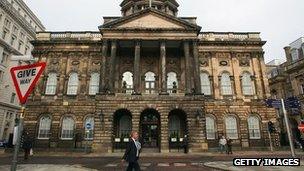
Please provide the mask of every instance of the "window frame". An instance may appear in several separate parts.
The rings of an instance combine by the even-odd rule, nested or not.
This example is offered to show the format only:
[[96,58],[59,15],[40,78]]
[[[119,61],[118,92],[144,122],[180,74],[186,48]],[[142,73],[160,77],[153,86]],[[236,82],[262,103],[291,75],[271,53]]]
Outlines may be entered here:
[[[216,126],[216,120],[214,116],[207,115],[206,118],[206,139],[209,140],[215,140],[217,139],[216,136],[217,131]],[[208,120],[207,118],[211,119],[213,123],[213,128],[211,129],[209,129],[207,125],[208,125],[207,122],[208,124],[207,120]],[[208,129],[210,130],[214,130],[211,132],[212,136],[215,136],[213,137],[208,137]],[[210,126],[212,126],[211,124]]]
[[[48,115],[43,115],[45,116],[40,117],[39,122],[38,132],[37,139],[42,140],[46,140],[50,139],[51,127],[52,122],[52,118]],[[39,132],[41,132],[42,120],[44,118],[49,118],[49,126],[48,133],[44,135],[46,135],[49,137],[41,137],[41,133]],[[44,131],[46,130],[48,129],[44,129]]]
[[[124,93],[127,94],[132,94],[134,91],[134,85],[133,76],[134,76],[132,72],[128,71],[127,71],[123,73],[122,76],[122,80],[121,85]],[[126,82],[126,88],[124,89],[124,85],[123,86],[124,82]],[[131,76],[131,80],[130,78]]]
[[254,90],[252,82],[251,75],[249,72],[245,72],[242,74],[241,81],[242,87],[242,91],[243,95],[247,96],[251,96],[254,95],[255,91],[254,93]]
[[[60,139],[63,140],[73,140],[75,135],[75,129],[76,123],[73,117],[71,116],[65,116],[62,118],[61,127],[61,132]],[[69,121],[73,121],[73,125],[68,125],[70,128],[73,127],[73,129],[69,129],[69,130],[68,129],[64,130],[65,124],[64,126],[65,119],[70,119],[68,118],[72,119]],[[69,138],[63,137],[64,133],[64,131],[69,131],[71,131],[72,133],[73,134],[69,134],[71,133],[69,132],[70,133],[68,134],[73,136],[71,137],[67,137]],[[70,122],[69,124],[71,124]]]
[[[66,92],[68,96],[77,96],[79,87],[79,77],[77,72],[73,72],[71,73],[70,73],[68,82],[67,87],[67,92]],[[75,80],[71,80],[74,78],[72,76],[75,76]],[[75,83],[73,82],[71,81],[75,81]]]
[[[226,137],[232,139],[237,140],[235,139],[239,139],[239,137],[238,122],[236,116],[234,116],[228,115],[230,116],[226,116],[225,119],[225,129]],[[228,119],[230,118],[233,118],[234,121],[232,122],[235,122],[235,125],[231,125],[231,123],[228,123]],[[237,136],[232,136],[227,134],[232,134]],[[228,131],[228,130],[232,130],[233,131]]]
[[[91,73],[90,81],[89,86],[89,95],[94,96],[99,93],[100,79],[100,74],[97,72],[93,72],[95,73]],[[97,80],[94,80],[95,79]],[[94,81],[96,82],[93,82]]]
[[[213,94],[212,91],[212,85],[210,80],[210,76],[209,74],[205,72],[201,72],[200,74],[201,88],[201,93],[203,93],[205,95],[209,96]],[[203,91],[205,90],[209,91],[207,93]],[[208,83],[209,84],[204,84],[204,83]],[[205,78],[202,76],[206,76]]]
[[[257,116],[252,115],[248,117],[247,121],[248,127],[248,131],[249,139],[254,140],[261,139],[261,129],[260,118]],[[252,129],[251,127],[252,122],[250,122],[250,119],[253,118],[257,120],[254,120],[258,122],[256,122],[257,124],[258,125],[253,125],[253,127],[257,127],[258,128],[254,128]],[[256,130],[258,130],[257,132],[258,136],[252,136],[251,131],[251,130],[253,130],[253,134],[257,133],[256,132]]]
[[221,89],[221,95],[225,96],[229,96],[233,95],[233,87],[231,78],[229,73],[228,72],[224,72],[221,74],[221,78],[220,82],[221,86],[220,85]]
[[[145,93],[148,94],[155,94],[156,92],[156,74],[154,72],[150,71],[149,71],[145,73],[145,85],[144,83],[145,89]],[[152,75],[147,75],[150,74]],[[152,87],[154,88],[151,88]]]
[[178,87],[178,77],[176,72],[168,72],[167,75],[167,91],[169,94],[173,94],[173,92],[175,89],[173,88],[174,84],[172,83],[176,82],[176,87],[177,85],[176,91],[177,93]]
[[[47,74],[49,75],[48,76],[45,89],[45,95],[48,95],[53,96],[51,95],[56,95],[57,89],[58,80],[57,79],[57,73],[55,72],[51,72]],[[49,91],[52,90],[52,92]]]

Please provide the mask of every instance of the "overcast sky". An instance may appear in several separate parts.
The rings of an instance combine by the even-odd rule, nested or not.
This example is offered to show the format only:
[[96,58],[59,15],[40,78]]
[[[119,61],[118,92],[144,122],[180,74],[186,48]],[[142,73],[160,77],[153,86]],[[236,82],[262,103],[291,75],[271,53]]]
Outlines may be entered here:
[[[202,31],[214,31],[251,32],[261,32],[262,39],[268,42],[264,47],[266,54],[266,62],[275,59],[280,59],[285,60],[283,47],[288,45],[293,41],[304,36],[304,0],[176,0],[180,3],[179,12],[179,16],[194,16],[198,17],[198,24],[202,27]],[[122,0],[24,0],[28,5],[40,19],[47,29],[49,31],[98,31],[97,27],[102,24],[102,16],[120,16],[120,9],[119,5]]]

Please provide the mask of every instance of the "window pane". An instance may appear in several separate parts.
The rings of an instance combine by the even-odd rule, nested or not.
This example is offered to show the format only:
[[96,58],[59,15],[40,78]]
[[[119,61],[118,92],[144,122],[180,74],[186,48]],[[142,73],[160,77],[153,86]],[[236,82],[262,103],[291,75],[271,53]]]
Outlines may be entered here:
[[122,88],[126,89],[125,90],[125,93],[130,94],[134,93],[133,92],[133,74],[130,72],[125,72],[124,74],[123,72],[122,85],[123,86],[127,86]]
[[244,73],[242,77],[242,82],[243,94],[246,95],[253,95],[253,91],[251,77],[249,73]]
[[168,93],[173,93],[173,90],[175,86],[175,90],[176,90],[178,86],[177,75],[175,72],[169,72],[167,75],[167,89]]
[[222,95],[232,95],[232,88],[230,76],[228,73],[223,73],[221,77],[221,83]]
[[92,95],[96,95],[99,91],[100,75],[99,73],[93,73],[91,76],[89,91],[89,94]]
[[254,116],[250,116],[248,119],[248,124],[249,134],[249,138],[252,139],[259,139],[261,138],[260,131],[259,119],[258,118]]
[[201,73],[200,75],[201,83],[201,89],[202,93],[204,93],[205,95],[209,95],[213,94],[211,92],[211,86],[209,78],[209,75],[205,73]]
[[74,121],[72,117],[66,117],[63,119],[62,128],[62,133],[61,138],[64,139],[73,139],[74,133]]
[[49,72],[46,86],[46,90],[45,94],[50,95],[54,95],[56,94],[57,80],[57,74],[55,73],[50,73]]
[[78,77],[77,73],[72,73],[69,78],[68,87],[67,94],[70,95],[77,95],[78,87]]
[[234,139],[238,139],[237,123],[236,118],[231,116],[230,116],[228,117],[227,117],[225,121],[226,127],[226,136],[229,138]]
[[50,117],[46,116],[42,117],[41,117],[40,121],[39,126],[38,138],[43,139],[48,139],[50,134],[48,133],[50,133],[51,121]]
[[213,118],[211,117],[206,117],[206,127],[207,139],[215,139],[216,137],[215,126],[215,122]]

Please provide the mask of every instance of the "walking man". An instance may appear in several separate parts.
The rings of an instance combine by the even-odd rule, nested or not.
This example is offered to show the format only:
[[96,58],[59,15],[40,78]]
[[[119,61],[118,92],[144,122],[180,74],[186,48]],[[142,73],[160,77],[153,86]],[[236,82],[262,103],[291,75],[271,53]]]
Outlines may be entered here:
[[220,151],[222,153],[226,151],[227,140],[226,140],[225,136],[222,136],[219,141]]
[[132,133],[131,131],[131,137],[128,144],[122,161],[127,161],[129,164],[127,168],[127,171],[133,171],[134,168],[134,171],[140,171],[140,167],[138,163],[139,156],[141,148],[141,145],[139,141],[138,140],[139,137],[138,132],[133,131]]
[[230,154],[232,154],[232,140],[229,138],[227,138],[227,152],[228,156]]
[[24,151],[24,160],[28,160],[30,153],[30,151],[32,147],[32,141],[30,137],[28,132],[25,130],[24,129],[23,134],[21,138],[22,147]]

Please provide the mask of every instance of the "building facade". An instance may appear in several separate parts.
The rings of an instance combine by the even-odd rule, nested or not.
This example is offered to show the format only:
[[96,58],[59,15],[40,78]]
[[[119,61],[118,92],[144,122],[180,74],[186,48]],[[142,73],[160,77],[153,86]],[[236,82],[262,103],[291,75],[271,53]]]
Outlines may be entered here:
[[[261,40],[259,33],[232,33],[201,32],[201,27],[197,25],[195,17],[177,17],[179,3],[174,0],[162,0],[154,1],[149,7],[149,1],[141,0],[124,0],[121,4],[122,17],[104,17],[104,23],[100,26],[98,32],[40,32],[37,36],[37,40],[33,41],[34,49],[33,54],[40,61],[47,62],[47,68],[33,94],[28,102],[26,112],[25,125],[35,139],[35,147],[64,148],[80,147],[89,142],[95,152],[114,152],[124,147],[131,130],[139,131],[144,149],[150,149],[161,152],[168,152],[179,147],[187,134],[190,151],[199,152],[218,147],[218,138],[223,135],[233,139],[234,146],[239,148],[264,147],[269,144],[266,123],[270,120],[276,122],[276,111],[266,107],[263,100],[270,95],[262,47],[266,42]],[[87,129],[85,125],[91,125],[93,129]],[[273,138],[278,140],[275,133]]]
[[[299,38],[288,46],[284,48],[286,56],[286,62],[279,65],[267,65],[268,70],[270,90],[272,98],[280,99],[281,98],[286,99],[292,97],[296,97],[300,102],[300,107],[296,109],[287,109],[289,120],[290,120],[292,132],[295,139],[300,142],[300,138],[304,138],[304,134],[298,130],[298,126],[304,118],[304,66],[304,38]],[[282,112],[278,111],[279,115],[278,119],[282,129],[281,140],[282,144],[286,144],[287,142],[286,128],[284,127],[283,120]]]
[[15,116],[19,109],[19,101],[17,100],[16,93],[10,78],[10,68],[19,64],[17,61],[12,61],[11,58],[14,55],[23,55],[30,54],[33,48],[30,41],[35,39],[35,31],[41,31],[45,29],[41,23],[33,13],[26,5],[22,0],[1,0],[0,3],[0,98],[0,140],[6,140],[8,141],[13,131],[15,120]]

